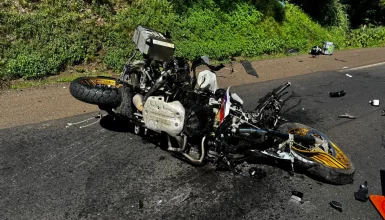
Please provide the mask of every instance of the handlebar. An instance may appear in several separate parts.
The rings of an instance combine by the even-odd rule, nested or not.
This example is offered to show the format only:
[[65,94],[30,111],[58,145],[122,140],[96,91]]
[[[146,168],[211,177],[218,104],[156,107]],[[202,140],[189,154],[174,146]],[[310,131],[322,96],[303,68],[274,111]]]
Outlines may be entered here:
[[290,86],[291,86],[291,82],[287,82],[286,84],[276,89],[276,91],[273,91],[273,93],[274,95],[278,95],[282,92],[287,88]]

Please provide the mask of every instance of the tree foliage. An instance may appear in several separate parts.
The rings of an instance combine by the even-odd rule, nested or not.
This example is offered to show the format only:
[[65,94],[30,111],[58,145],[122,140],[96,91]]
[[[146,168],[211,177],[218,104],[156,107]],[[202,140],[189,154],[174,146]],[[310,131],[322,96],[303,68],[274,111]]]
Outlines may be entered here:
[[345,0],[344,3],[348,5],[348,12],[353,28],[357,28],[362,25],[374,25],[378,26],[381,25],[385,25],[385,0]]
[[357,28],[363,25],[373,25],[377,26],[385,24],[385,0],[320,0],[316,1],[312,0],[290,0],[290,2],[299,6],[316,21],[323,25],[332,26],[344,26],[353,28]]
[[[288,48],[299,48],[303,53],[313,46],[321,44],[323,40],[333,41],[337,48],[380,46],[385,43],[383,28],[369,28],[353,31],[349,30],[344,6],[336,0],[322,0],[328,7],[323,4],[315,4],[316,8],[323,11],[322,16],[310,18],[300,7],[290,4],[284,5],[276,0],[107,0],[58,0],[54,1],[32,0],[1,0],[0,8],[5,9],[0,11],[0,78],[5,75],[15,78],[39,78],[58,73],[69,65],[98,61],[119,72],[135,45],[131,42],[136,25],[145,25],[164,32],[169,29],[176,45],[176,55],[191,58],[202,55],[208,55],[214,59],[226,59],[230,56],[252,57],[283,53]],[[298,5],[307,8],[300,1],[310,4],[310,0],[296,0]],[[382,6],[385,1],[377,0]]]

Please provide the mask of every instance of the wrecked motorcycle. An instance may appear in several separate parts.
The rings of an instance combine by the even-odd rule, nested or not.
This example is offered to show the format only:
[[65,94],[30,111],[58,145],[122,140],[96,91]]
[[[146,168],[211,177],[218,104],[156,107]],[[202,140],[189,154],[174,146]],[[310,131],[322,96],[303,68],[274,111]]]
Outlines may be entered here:
[[[194,165],[202,165],[206,162],[210,161],[217,165],[224,165],[232,171],[237,172],[237,164],[245,161],[257,164],[261,156],[266,156],[289,162],[292,170],[304,172],[314,177],[333,184],[347,184],[353,181],[355,169],[349,158],[323,133],[300,123],[286,123],[280,114],[284,103],[281,99],[283,95],[287,94],[286,90],[291,84],[287,83],[269,93],[260,99],[256,108],[251,111],[246,111],[243,107],[243,101],[237,94],[231,93],[229,89],[218,89],[215,72],[225,66],[221,64],[216,66],[211,65],[207,57],[200,57],[192,61],[191,68],[188,61],[183,58],[173,57],[165,61],[157,58],[146,56],[141,60],[132,62],[137,50],[124,67],[122,76],[118,79],[107,77],[81,77],[71,82],[70,91],[75,98],[88,103],[95,104],[115,117],[122,119],[133,125],[135,134],[147,135],[149,131],[158,134],[165,140],[165,147],[169,152]],[[209,70],[200,71],[197,78],[196,69],[202,66]],[[154,45],[155,40],[149,43]]]
[[[210,160],[216,164],[224,164],[230,169],[236,171],[235,167],[241,161],[257,162],[261,154],[280,159],[289,161],[293,170],[299,169],[312,176],[333,184],[346,184],[353,181],[354,173],[354,166],[346,155],[322,133],[305,125],[297,123],[279,123],[284,120],[280,114],[283,103],[281,99],[290,83],[281,86],[260,99],[257,107],[251,111],[245,111],[242,106],[243,102],[239,96],[227,89],[217,89],[216,81],[208,80],[207,74],[215,77],[214,71],[224,66],[212,66],[204,59],[195,60],[192,65],[193,76],[190,78],[188,62],[181,58],[176,58],[161,71],[159,67],[155,68],[148,61],[139,61],[127,65],[120,79],[104,77],[84,77],[76,79],[71,83],[70,90],[72,95],[79,100],[98,105],[110,114],[127,120],[135,125],[135,134],[146,133],[150,130],[159,133],[166,138],[167,150],[195,165],[200,165]],[[203,64],[210,69],[203,71],[198,76],[206,75],[206,79],[200,80],[196,75],[196,67]],[[154,80],[155,72],[158,72],[158,78]],[[153,70],[153,74],[148,73]]]

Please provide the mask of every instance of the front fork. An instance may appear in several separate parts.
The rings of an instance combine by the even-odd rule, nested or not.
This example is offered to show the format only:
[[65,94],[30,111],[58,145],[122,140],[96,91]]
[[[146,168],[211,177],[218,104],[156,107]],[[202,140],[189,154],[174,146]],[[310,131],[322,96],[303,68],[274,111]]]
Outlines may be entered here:
[[289,134],[289,138],[283,142],[278,145],[278,151],[277,148],[273,148],[271,151],[265,150],[260,153],[262,153],[268,156],[270,156],[278,159],[290,161],[292,170],[294,173],[294,163],[295,157],[293,156],[292,147],[294,143],[294,136],[293,134]]
[[[291,171],[295,172],[294,171],[294,164],[295,158],[294,154],[296,154],[292,151],[292,147],[294,143],[294,135],[289,133],[288,138],[288,139],[281,143],[276,147],[270,148],[266,150],[260,151],[262,154],[282,160],[290,161],[291,167]],[[225,149],[222,148],[226,148],[229,146],[223,146],[226,145],[226,144],[222,137],[221,140],[216,140],[216,150],[219,150],[219,155],[215,158],[214,163],[214,165],[218,165],[221,162],[225,164],[229,169],[235,173],[239,173],[241,172],[236,169],[236,164],[228,157]],[[260,132],[264,130],[256,130],[253,132],[257,132],[262,134],[260,135],[267,135]]]

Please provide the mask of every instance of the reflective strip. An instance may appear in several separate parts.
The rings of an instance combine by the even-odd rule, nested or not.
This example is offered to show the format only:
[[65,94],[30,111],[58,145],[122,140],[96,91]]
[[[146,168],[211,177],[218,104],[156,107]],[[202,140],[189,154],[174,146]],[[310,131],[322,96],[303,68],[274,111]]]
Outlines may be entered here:
[[162,41],[159,41],[154,39],[153,42],[153,44],[159,45],[171,48],[174,48],[174,44]]

